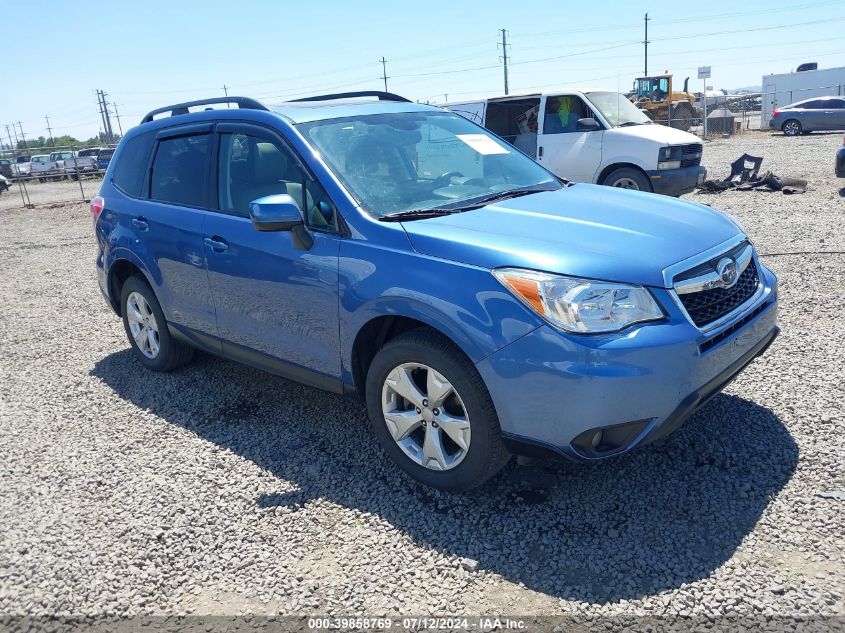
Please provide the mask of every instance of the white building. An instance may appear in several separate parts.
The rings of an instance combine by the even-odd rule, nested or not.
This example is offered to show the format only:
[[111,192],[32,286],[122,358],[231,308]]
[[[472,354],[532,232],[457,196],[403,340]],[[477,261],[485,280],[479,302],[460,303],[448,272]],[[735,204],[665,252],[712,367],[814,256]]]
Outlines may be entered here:
[[762,78],[762,100],[761,129],[767,129],[772,110],[777,107],[782,107],[809,98],[825,96],[845,96],[845,67],[767,75]]

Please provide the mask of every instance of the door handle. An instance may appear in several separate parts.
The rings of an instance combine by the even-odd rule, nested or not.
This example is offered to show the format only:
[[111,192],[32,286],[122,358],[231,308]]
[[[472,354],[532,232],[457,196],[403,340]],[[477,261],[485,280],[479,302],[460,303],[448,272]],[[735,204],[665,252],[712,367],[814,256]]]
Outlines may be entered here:
[[148,223],[145,218],[141,217],[136,218],[132,219],[133,226],[142,231],[148,230]]
[[203,240],[204,244],[210,248],[215,252],[221,253],[228,250],[228,244],[220,238],[216,237],[211,238],[207,237]]
[[543,146],[539,146],[538,149],[538,158],[542,159],[543,155]]

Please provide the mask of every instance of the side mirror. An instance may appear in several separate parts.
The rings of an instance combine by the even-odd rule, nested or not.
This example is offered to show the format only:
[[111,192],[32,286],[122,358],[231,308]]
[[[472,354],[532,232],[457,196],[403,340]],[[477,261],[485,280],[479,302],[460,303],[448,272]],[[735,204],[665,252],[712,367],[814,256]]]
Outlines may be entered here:
[[582,132],[593,131],[599,131],[601,128],[600,124],[593,118],[582,118],[577,120],[576,131]]
[[303,224],[303,217],[299,206],[292,196],[285,194],[275,194],[254,200],[249,205],[251,221],[255,229],[262,232],[273,231],[291,231],[297,226]]

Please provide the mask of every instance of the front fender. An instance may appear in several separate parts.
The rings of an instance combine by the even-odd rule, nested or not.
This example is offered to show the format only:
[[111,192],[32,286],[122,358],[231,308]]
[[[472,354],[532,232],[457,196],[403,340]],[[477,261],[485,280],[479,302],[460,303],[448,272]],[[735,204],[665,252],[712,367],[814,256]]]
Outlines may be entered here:
[[341,348],[344,382],[352,384],[352,348],[357,335],[368,322],[381,316],[400,316],[416,319],[438,330],[453,341],[473,362],[477,362],[540,326],[543,321],[512,296],[487,269],[419,254],[413,251],[388,250],[362,243],[349,241],[342,245],[339,264]]

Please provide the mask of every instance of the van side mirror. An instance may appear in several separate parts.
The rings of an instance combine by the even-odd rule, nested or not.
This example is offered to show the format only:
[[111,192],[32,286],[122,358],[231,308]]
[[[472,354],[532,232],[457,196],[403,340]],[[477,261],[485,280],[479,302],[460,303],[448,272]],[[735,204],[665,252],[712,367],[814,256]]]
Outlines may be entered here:
[[582,118],[577,120],[576,131],[582,132],[593,131],[597,131],[601,129],[600,124],[593,118]]
[[293,197],[287,194],[274,194],[257,199],[251,202],[249,206],[251,222],[256,230],[264,232],[269,231],[291,231],[295,227],[304,223],[301,210]]

